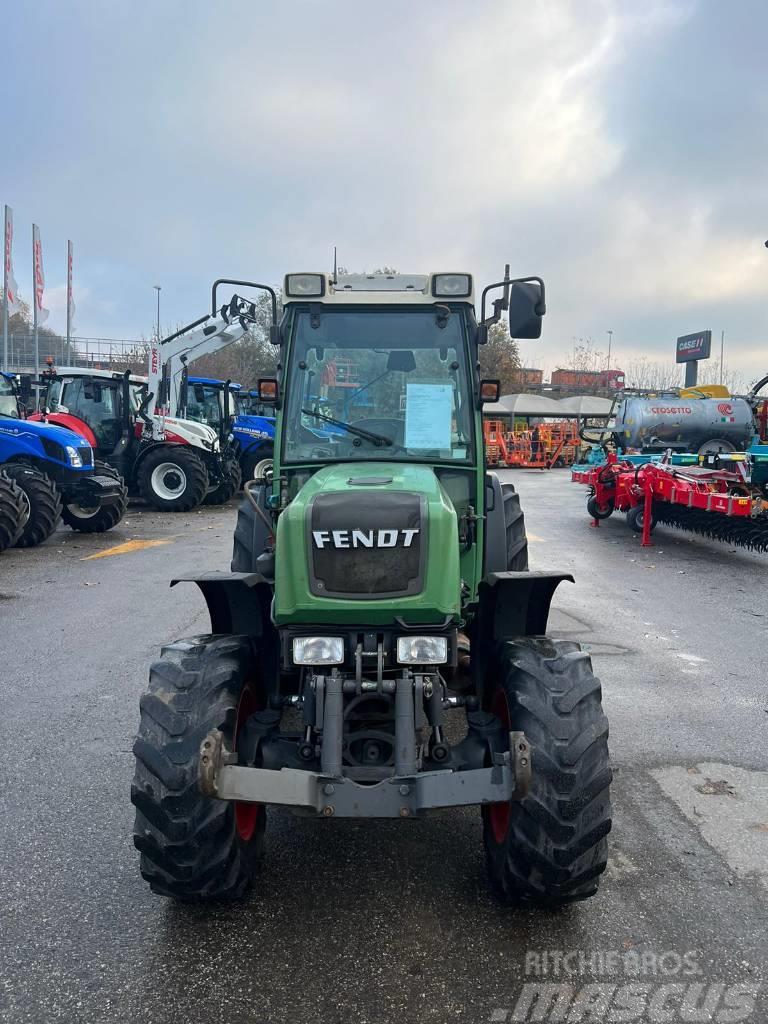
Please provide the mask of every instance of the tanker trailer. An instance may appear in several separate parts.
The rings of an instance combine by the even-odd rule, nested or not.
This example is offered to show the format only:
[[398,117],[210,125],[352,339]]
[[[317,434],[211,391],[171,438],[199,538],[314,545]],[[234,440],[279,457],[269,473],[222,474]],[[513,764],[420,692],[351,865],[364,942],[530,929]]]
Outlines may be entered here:
[[651,395],[625,395],[618,404],[615,417],[615,435],[623,448],[636,448],[646,452],[661,451],[668,449],[681,452],[711,453],[741,451],[747,448],[756,432],[752,405],[746,399],[737,397],[719,398],[681,396],[678,391]]

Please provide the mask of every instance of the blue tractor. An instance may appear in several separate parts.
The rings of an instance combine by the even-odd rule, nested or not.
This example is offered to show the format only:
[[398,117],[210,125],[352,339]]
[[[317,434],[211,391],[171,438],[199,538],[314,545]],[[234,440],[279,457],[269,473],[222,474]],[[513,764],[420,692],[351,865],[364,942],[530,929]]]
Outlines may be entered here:
[[231,446],[239,461],[243,480],[249,480],[261,475],[272,461],[275,431],[275,416],[264,414],[265,408],[260,403],[257,391],[246,391],[238,384],[211,378],[188,376],[186,383],[186,402],[184,406],[184,414],[187,418],[208,424],[221,433],[223,448],[227,437],[231,436]]
[[74,530],[88,533],[103,532],[112,528],[122,519],[127,503],[127,490],[120,475],[105,463],[95,462],[91,446],[85,439],[63,428],[44,422],[24,419],[21,414],[31,386],[30,378],[21,378],[21,388],[14,375],[2,372],[0,376],[0,469],[3,479],[0,489],[0,551],[9,546],[30,547],[42,543],[54,532],[60,518]]

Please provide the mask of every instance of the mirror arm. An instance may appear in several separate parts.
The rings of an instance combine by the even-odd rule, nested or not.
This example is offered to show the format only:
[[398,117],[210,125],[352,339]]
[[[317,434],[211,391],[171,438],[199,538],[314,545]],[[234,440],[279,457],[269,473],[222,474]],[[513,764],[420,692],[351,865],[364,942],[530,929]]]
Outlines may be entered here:
[[[501,318],[501,313],[509,308],[510,285],[521,283],[538,283],[541,290],[541,299],[535,311],[537,316],[542,316],[546,314],[545,291],[544,281],[539,276],[530,276],[523,278],[513,279],[509,278],[509,265],[505,269],[505,277],[502,281],[486,286],[481,295],[481,318],[479,326],[488,326],[497,322]],[[503,287],[504,291],[501,298],[493,301],[494,313],[486,319],[485,313],[486,299],[487,292]]]

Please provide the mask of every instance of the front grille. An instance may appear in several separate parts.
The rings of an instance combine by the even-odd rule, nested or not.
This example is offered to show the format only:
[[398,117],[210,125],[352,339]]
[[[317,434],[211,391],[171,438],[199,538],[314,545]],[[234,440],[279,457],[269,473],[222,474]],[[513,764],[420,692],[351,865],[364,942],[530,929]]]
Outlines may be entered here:
[[93,464],[93,453],[91,448],[84,448],[82,447],[77,449],[84,467],[91,467]]
[[372,491],[336,492],[318,495],[311,504],[308,543],[311,561],[310,583],[313,594],[320,596],[343,596],[353,598],[408,596],[422,590],[426,539],[423,535],[423,499],[417,494],[408,492]]

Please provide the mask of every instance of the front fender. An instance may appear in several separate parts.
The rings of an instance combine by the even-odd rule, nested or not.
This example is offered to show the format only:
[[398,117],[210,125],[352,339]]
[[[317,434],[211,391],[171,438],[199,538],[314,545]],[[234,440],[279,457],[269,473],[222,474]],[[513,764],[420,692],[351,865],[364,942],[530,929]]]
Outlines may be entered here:
[[272,590],[269,580],[257,573],[221,572],[208,572],[171,580],[171,588],[182,582],[193,582],[199,587],[206,602],[211,622],[211,632],[215,634],[231,634],[261,637],[273,628],[270,617]]
[[487,688],[485,682],[487,673],[492,664],[500,643],[524,636],[540,636],[546,633],[551,601],[557,586],[564,581],[575,582],[572,574],[537,572],[507,572],[489,573],[479,584],[477,609],[471,628],[471,667],[477,693],[482,699]]

